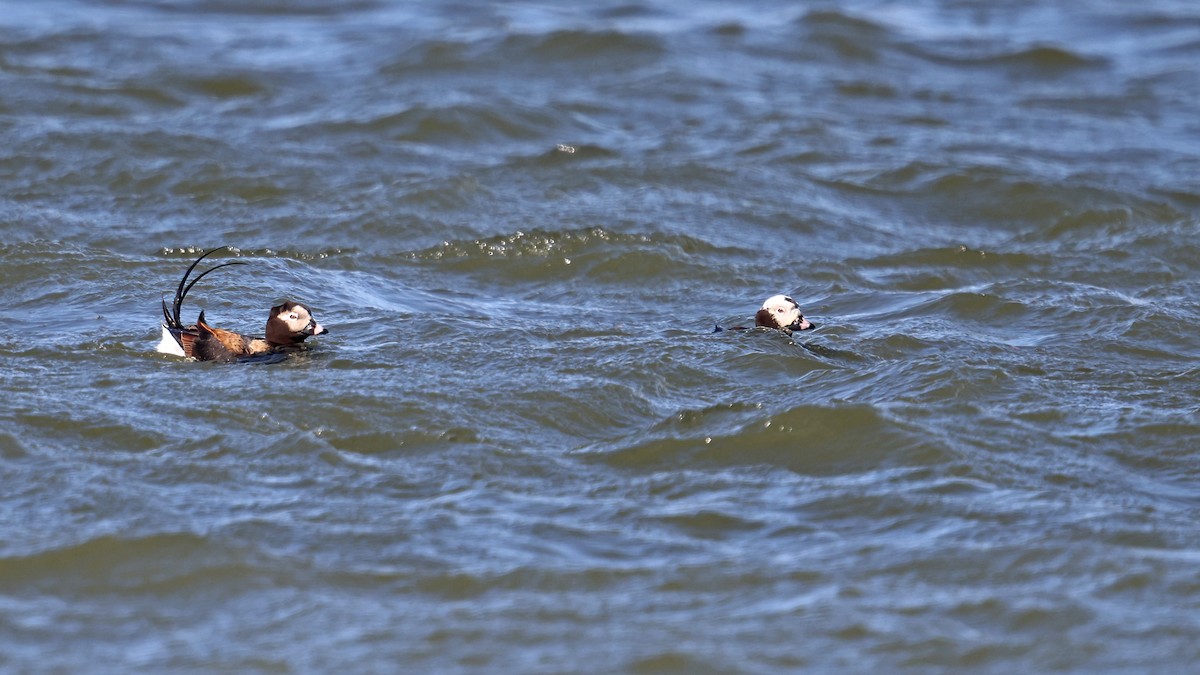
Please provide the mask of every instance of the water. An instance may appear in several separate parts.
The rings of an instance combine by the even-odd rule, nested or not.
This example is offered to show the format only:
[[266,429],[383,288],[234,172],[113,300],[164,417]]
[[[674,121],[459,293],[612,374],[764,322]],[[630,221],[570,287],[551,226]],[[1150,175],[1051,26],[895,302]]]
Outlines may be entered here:
[[[1184,671],[1200,659],[1199,341],[1200,13],[1191,2],[1008,3],[995,7],[949,0],[793,4],[644,0],[590,4],[162,1],[88,2],[8,3],[0,14],[0,570],[0,668],[15,671],[467,672]],[[158,305],[199,250],[225,245],[215,260],[251,263],[213,273],[193,289],[184,316],[254,333],[280,298],[305,302],[331,331],[305,353],[270,367],[191,363],[156,354]],[[711,330],[750,321],[760,302],[788,292],[819,327],[799,335]]]

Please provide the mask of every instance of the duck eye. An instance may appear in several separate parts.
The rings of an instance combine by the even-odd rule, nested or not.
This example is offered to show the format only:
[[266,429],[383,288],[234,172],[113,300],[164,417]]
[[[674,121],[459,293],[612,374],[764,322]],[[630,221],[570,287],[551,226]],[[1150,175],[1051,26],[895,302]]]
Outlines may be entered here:
[[298,319],[298,315],[296,313],[292,313],[287,317],[291,320],[295,320]]

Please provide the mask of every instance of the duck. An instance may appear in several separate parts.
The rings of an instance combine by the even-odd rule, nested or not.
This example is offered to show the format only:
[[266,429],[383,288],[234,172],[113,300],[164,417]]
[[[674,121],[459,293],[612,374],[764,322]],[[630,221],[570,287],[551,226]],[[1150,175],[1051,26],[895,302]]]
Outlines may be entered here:
[[156,348],[157,352],[201,361],[234,362],[273,360],[299,350],[307,338],[330,332],[314,318],[310,309],[301,303],[286,300],[270,308],[263,337],[250,336],[209,325],[202,310],[194,324],[184,325],[180,317],[181,306],[189,291],[204,277],[217,269],[246,263],[239,261],[224,262],[207,269],[189,281],[189,277],[202,260],[226,247],[218,247],[202,254],[187,268],[176,290],[173,302],[169,307],[164,297],[162,304],[162,337]]
[[[789,296],[779,294],[767,298],[755,315],[755,327],[779,330],[788,335],[794,332],[812,329],[816,326],[808,321],[803,315],[797,302]],[[731,330],[746,330],[745,326],[734,326]],[[713,332],[719,332],[725,329],[718,324]]]
[[808,330],[814,327],[802,314],[798,304],[795,300],[788,296],[780,294],[772,296],[765,300],[761,308],[756,312],[755,319],[756,327],[761,327],[777,329],[789,334],[794,331]]

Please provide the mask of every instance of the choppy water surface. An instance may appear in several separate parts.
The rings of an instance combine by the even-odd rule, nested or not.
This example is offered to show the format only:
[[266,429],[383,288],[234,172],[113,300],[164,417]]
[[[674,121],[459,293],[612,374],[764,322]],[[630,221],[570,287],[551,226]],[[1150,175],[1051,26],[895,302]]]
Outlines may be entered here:
[[[144,1],[52,2],[6,4],[0,26],[0,666],[21,671],[766,672],[796,670],[1185,670],[1200,659],[1200,339],[1200,115],[1200,10],[1191,2],[899,2],[729,3],[664,0],[589,3]],[[184,314],[253,333],[281,297],[307,302],[331,333],[283,365],[224,367],[156,355],[158,303],[198,251],[224,244],[215,261],[246,260],[197,284]],[[759,331],[711,333],[713,325],[746,323],[767,295],[792,294],[819,328],[793,337]]]

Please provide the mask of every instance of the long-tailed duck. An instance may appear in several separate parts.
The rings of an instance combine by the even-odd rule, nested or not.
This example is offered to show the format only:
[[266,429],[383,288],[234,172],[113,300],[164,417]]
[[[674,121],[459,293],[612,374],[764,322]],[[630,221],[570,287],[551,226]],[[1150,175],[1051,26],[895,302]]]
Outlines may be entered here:
[[[786,334],[790,334],[794,331],[801,331],[811,329],[815,326],[804,318],[796,301],[786,295],[776,295],[765,300],[762,306],[755,314],[755,326],[780,330]],[[745,330],[744,326],[735,326],[732,330]],[[714,332],[725,330],[718,325]]]
[[271,309],[265,327],[265,337],[253,337],[209,326],[202,310],[195,324],[185,326],[180,319],[181,306],[187,294],[200,279],[217,269],[245,263],[235,261],[218,264],[201,273],[189,282],[190,274],[204,258],[224,248],[220,247],[201,254],[186,270],[176,290],[173,303],[169,308],[163,299],[162,339],[155,350],[161,353],[193,358],[202,361],[233,362],[285,354],[298,349],[306,338],[329,332],[315,320],[306,306],[287,300]]
[[756,326],[779,329],[785,332],[808,330],[814,326],[804,318],[797,303],[790,297],[783,295],[776,295],[765,300],[762,306],[755,315]]

